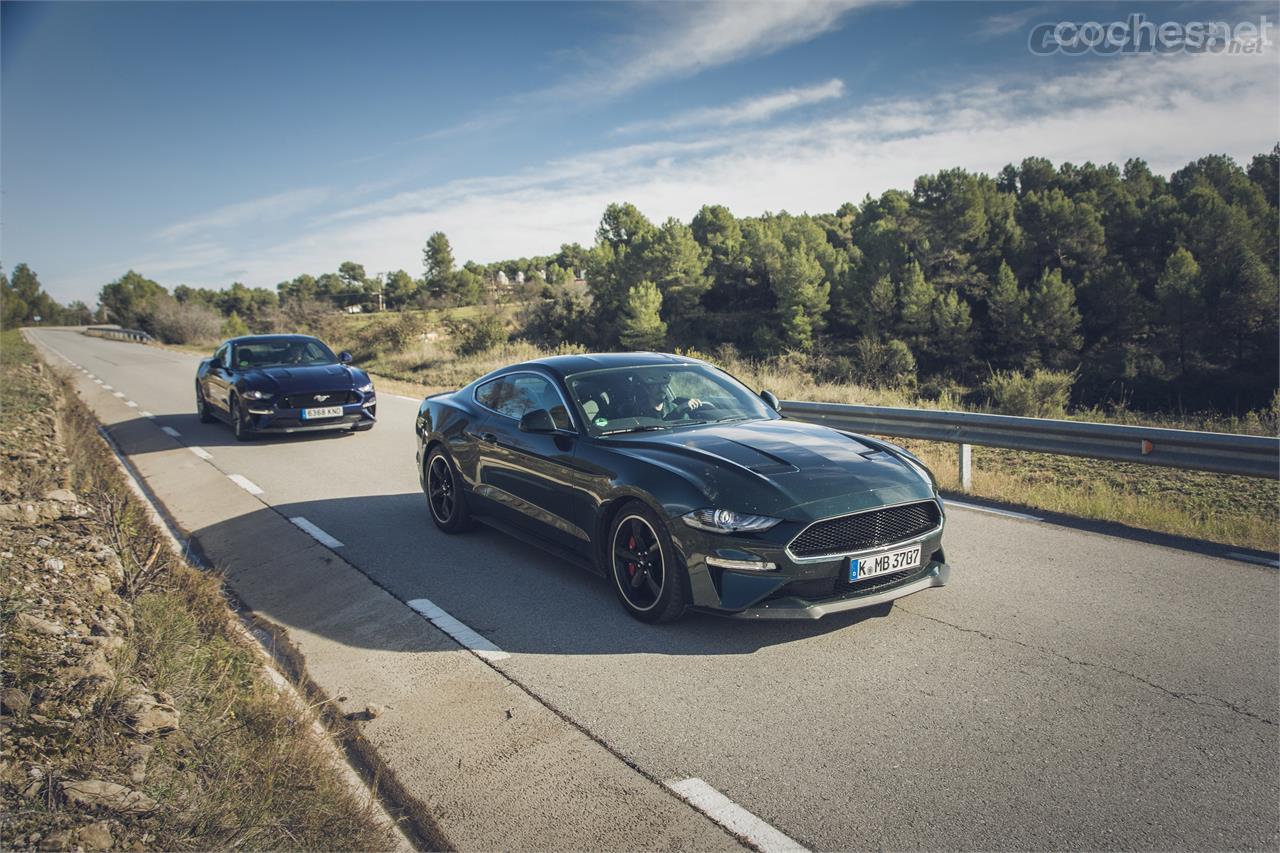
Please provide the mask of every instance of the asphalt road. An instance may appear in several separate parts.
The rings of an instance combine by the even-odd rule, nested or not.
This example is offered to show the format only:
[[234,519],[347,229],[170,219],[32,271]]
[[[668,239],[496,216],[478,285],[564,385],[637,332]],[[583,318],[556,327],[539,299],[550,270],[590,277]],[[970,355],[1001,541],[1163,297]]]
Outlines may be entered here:
[[203,447],[223,472],[243,475],[263,489],[263,499],[287,516],[303,516],[343,543],[342,555],[403,601],[426,597],[509,653],[495,666],[657,779],[699,778],[811,849],[886,848],[1275,848],[1280,841],[1280,578],[1275,569],[1063,526],[952,508],[944,544],[953,569],[952,585],[903,599],[885,616],[838,615],[815,623],[743,623],[699,614],[667,626],[644,626],[623,614],[605,581],[489,529],[450,538],[434,530],[414,472],[414,401],[382,394],[377,428],[357,435],[287,437],[237,444],[225,425],[201,425],[193,412],[196,359],[176,352],[44,329],[38,338],[113,386],[190,444]]

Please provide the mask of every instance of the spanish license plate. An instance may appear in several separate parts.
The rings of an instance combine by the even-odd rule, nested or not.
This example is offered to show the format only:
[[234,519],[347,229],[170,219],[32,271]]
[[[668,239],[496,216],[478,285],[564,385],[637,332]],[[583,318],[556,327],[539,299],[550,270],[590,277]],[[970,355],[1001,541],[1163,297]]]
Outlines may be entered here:
[[303,420],[309,420],[339,417],[343,414],[343,406],[331,406],[318,408],[304,409],[301,414]]
[[919,545],[866,557],[850,559],[849,576],[850,582],[892,572],[916,568],[921,565],[922,547]]

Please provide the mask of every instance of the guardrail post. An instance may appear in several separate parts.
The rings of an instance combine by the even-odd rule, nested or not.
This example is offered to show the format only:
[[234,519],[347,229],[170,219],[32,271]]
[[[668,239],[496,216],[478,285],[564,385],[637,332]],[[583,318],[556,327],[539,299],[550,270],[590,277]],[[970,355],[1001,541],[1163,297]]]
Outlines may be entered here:
[[972,446],[968,444],[960,443],[958,453],[958,463],[960,487],[963,492],[968,493],[972,491]]

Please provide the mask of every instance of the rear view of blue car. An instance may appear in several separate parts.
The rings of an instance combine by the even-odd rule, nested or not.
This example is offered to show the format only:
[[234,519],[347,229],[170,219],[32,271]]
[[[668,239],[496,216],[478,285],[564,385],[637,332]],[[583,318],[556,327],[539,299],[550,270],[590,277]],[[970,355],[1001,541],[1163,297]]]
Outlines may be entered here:
[[231,425],[238,440],[247,440],[256,434],[345,429],[358,432],[371,429],[376,421],[376,394],[368,373],[352,365],[350,353],[336,354],[318,338],[301,335],[260,335],[234,338],[222,343],[211,358],[202,360],[197,371],[195,389],[197,410],[203,422],[225,421]]

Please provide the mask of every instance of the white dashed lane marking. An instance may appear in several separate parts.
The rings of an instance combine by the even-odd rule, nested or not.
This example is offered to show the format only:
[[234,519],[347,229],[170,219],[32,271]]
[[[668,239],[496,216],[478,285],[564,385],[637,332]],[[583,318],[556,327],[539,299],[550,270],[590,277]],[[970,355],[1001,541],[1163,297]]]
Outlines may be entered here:
[[122,392],[118,391],[114,391],[112,395],[118,398],[124,398],[125,394]]
[[138,404],[131,400],[126,401],[126,407],[137,408]]
[[407,601],[410,607],[433,623],[436,627],[448,634],[456,641],[482,658],[491,662],[508,658],[509,654],[499,649],[496,645],[437,606],[426,598]]
[[212,455],[201,447],[197,446],[191,446],[187,448],[194,454],[200,458],[206,460],[213,459]]
[[[168,426],[161,426],[162,431],[174,438],[180,438],[180,434],[178,430]],[[143,413],[144,415],[147,413]]]
[[250,494],[257,495],[263,494],[263,490],[251,481],[242,475],[236,474],[227,474],[228,478]]
[[322,544],[334,549],[343,547],[343,543],[330,535],[308,520],[304,517],[293,517],[289,519],[291,523],[310,535]]
[[138,413],[143,417],[149,419],[153,419],[155,415],[145,410]]
[[755,815],[740,806],[698,777],[666,782],[666,786],[687,802],[733,833],[745,838],[763,853],[774,853],[780,851],[808,851],[805,847]]
[[1040,522],[1043,518],[1032,515],[1006,510],[991,508],[974,504],[944,499],[945,505],[949,507],[954,507],[1024,520]]

